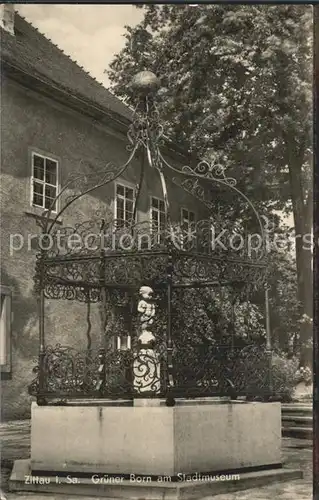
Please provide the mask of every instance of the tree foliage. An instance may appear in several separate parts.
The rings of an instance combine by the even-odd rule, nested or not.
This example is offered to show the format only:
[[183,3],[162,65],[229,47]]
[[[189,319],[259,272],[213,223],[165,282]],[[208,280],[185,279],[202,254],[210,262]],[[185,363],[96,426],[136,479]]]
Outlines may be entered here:
[[[309,40],[311,25],[311,8],[307,6],[245,6],[223,5],[200,6],[193,8],[184,5],[164,6],[151,5],[146,7],[143,21],[134,28],[127,27],[127,45],[114,60],[109,73],[114,92],[131,100],[129,84],[133,75],[141,69],[153,70],[161,79],[161,110],[167,126],[166,133],[175,141],[188,150],[210,155],[226,164],[229,170],[233,167],[248,176],[255,194],[258,187],[265,194],[265,186],[271,185],[271,193],[266,193],[282,208],[289,197],[288,173],[287,169],[292,147],[305,157],[311,146],[311,46]],[[256,199],[260,199],[261,192],[257,192]]]
[[[276,210],[293,211],[296,235],[311,233],[312,217],[311,166],[312,126],[312,6],[306,5],[216,5],[199,5],[195,8],[184,5],[144,5],[144,18],[135,28],[126,27],[126,43],[124,48],[115,58],[110,67],[109,75],[114,93],[132,104],[134,97],[130,84],[133,75],[142,70],[151,70],[161,78],[161,86],[158,97],[167,136],[185,150],[191,158],[205,157],[227,166],[227,171],[237,178],[239,187],[259,207],[271,214]],[[297,291],[295,302],[299,316],[312,317],[312,289],[311,252],[304,249],[302,238],[298,235],[296,243]],[[303,339],[308,341],[312,330],[306,325],[303,330]]]

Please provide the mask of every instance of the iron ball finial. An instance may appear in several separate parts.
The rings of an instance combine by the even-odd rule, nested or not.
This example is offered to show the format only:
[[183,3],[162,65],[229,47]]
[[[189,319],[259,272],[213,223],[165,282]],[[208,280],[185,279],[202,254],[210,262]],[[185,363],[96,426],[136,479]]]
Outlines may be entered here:
[[160,82],[159,78],[151,71],[141,71],[134,76],[131,83],[132,88],[136,91],[140,93],[146,94],[154,92],[159,88]]

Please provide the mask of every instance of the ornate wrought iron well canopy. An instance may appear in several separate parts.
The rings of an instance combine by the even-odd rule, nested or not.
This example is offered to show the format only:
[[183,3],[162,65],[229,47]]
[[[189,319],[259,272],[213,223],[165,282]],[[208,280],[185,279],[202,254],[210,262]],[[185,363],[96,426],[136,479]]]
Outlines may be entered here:
[[[194,345],[185,350],[182,339],[174,330],[174,308],[177,301],[183,301],[185,291],[230,287],[242,296],[253,290],[266,288],[267,268],[266,245],[262,222],[253,204],[237,187],[235,179],[227,176],[225,166],[205,161],[187,165],[169,159],[169,152],[156,103],[156,93],[160,81],[151,72],[140,72],[132,83],[138,99],[127,135],[128,159],[123,165],[108,164],[104,170],[84,176],[80,173],[72,174],[44,214],[42,226],[43,237],[51,243],[46,250],[42,248],[37,257],[35,287],[39,302],[39,361],[36,378],[29,389],[42,405],[51,399],[64,399],[86,397],[165,397],[170,405],[177,396],[197,397],[201,395],[247,393],[247,384],[238,375],[250,358],[254,364],[264,350],[253,345],[249,349],[235,346],[233,342],[217,346],[216,342],[206,345],[206,354],[198,356],[203,346]],[[45,340],[45,299],[75,300],[88,304],[100,302],[102,313],[102,344],[94,353],[89,342],[82,354],[69,347],[47,347]],[[118,220],[109,214],[67,227],[61,227],[58,223],[62,215],[78,201],[122,177],[133,166],[140,164],[139,181],[136,189],[131,220]],[[134,305],[141,287],[150,287],[154,293],[150,303],[156,298],[162,306],[157,308],[161,321],[154,320],[154,341],[147,345],[136,338],[125,352],[117,350],[105,333],[107,310],[125,308],[132,316],[130,326],[132,332],[140,327],[134,323]],[[224,191],[231,191],[246,207],[258,228],[261,244],[253,251],[243,244],[242,250],[212,246],[212,227],[225,228],[225,221],[218,217],[215,195],[217,189],[222,197]],[[152,169],[155,182],[160,183],[165,217],[160,225],[137,219],[146,169]],[[202,218],[185,227],[173,218],[171,207],[176,203],[174,185],[192,197],[201,208]],[[248,235],[243,219],[236,221],[236,229],[245,243]],[[64,244],[70,236],[77,237],[83,244],[71,246]],[[268,321],[266,350],[270,350],[270,335]]]

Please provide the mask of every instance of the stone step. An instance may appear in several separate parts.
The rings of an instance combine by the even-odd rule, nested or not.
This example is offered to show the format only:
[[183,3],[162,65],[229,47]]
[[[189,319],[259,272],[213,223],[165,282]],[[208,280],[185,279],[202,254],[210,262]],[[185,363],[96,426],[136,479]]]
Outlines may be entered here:
[[283,418],[287,416],[294,416],[307,417],[311,417],[312,419],[313,413],[312,409],[311,411],[307,410],[308,411],[302,410],[285,410],[281,412]]
[[293,449],[298,450],[307,449],[312,451],[313,447],[313,441],[309,439],[305,438],[298,438],[296,439],[292,437],[286,436],[282,436],[282,450],[283,450],[285,454],[287,450],[289,450]]
[[303,416],[297,415],[283,415],[282,418],[282,422],[283,424],[288,423],[288,424],[292,422],[297,423],[301,426],[307,426],[312,428],[313,424],[313,418],[312,416],[302,415]]
[[283,414],[284,413],[299,413],[297,412],[304,413],[313,413],[313,409],[312,405],[306,404],[308,405],[303,405],[298,403],[298,405],[296,404],[282,404],[281,409]]
[[288,409],[282,409],[282,414],[291,414],[308,415],[312,415],[313,413],[312,407],[311,409],[294,408],[290,408]]
[[290,427],[283,427],[282,430],[282,435],[286,437],[290,437],[306,439],[312,439],[313,435],[313,430],[312,428],[304,427],[292,426],[288,426]]

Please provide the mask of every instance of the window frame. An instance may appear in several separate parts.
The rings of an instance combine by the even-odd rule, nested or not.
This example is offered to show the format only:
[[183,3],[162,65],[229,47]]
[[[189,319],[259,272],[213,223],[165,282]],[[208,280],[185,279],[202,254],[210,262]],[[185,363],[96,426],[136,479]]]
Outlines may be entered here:
[[[188,212],[188,214],[192,213],[194,216],[194,221],[192,222],[196,223],[196,212],[185,207],[181,207],[180,211],[180,215],[181,227],[185,219],[183,217],[183,210]],[[189,220],[188,218],[188,222],[190,222]]]
[[[34,210],[38,210],[42,212],[49,210],[43,206],[38,205],[34,204],[34,181],[44,186],[43,199],[45,206],[45,186],[47,185],[56,188],[56,197],[60,191],[60,159],[56,156],[50,153],[39,150],[36,148],[30,148],[30,168],[31,172],[30,179],[30,207]],[[56,184],[54,185],[48,183],[44,180],[39,179],[34,176],[34,155],[42,158],[45,160],[49,160],[55,162],[57,166],[56,177]],[[50,211],[54,214],[57,214],[59,211],[59,200],[57,200],[55,210]]]
[[[131,189],[133,192],[133,196],[132,200],[133,206],[133,211],[134,209],[136,193],[136,186],[135,186],[127,181],[121,180],[117,180],[114,184],[114,207],[113,212],[115,221],[122,220],[123,220],[123,219],[118,219],[118,215],[117,198],[118,194],[117,193],[117,187],[120,186],[122,187]],[[134,221],[136,222],[137,216],[137,212],[136,212]],[[124,217],[125,215],[125,207],[124,209]],[[126,199],[124,194],[124,201]],[[124,219],[124,220],[124,222],[128,221]]]
[[[116,344],[115,349],[118,351],[128,351],[132,349],[132,339],[131,334],[128,334],[124,335],[117,335],[116,340]],[[124,348],[123,346],[124,342],[121,342],[125,339],[126,346]]]
[[[150,194],[149,201],[149,219],[152,224],[153,220],[153,217],[152,219],[153,211],[153,210],[159,214],[162,213],[164,216],[165,218],[165,204],[164,199],[151,195]],[[161,202],[164,204],[164,210],[163,212],[158,208],[153,207],[152,199],[158,200],[156,201]]]
[[[158,214],[163,213],[164,217],[165,217],[165,202],[163,198],[155,197],[157,196],[150,195],[149,198],[149,212],[150,232],[150,233],[154,235],[155,229],[153,225],[153,210],[158,213]],[[154,207],[152,201],[154,199],[158,201],[158,202],[162,202],[164,205],[164,213],[163,211],[162,213],[158,207],[158,209]],[[159,230],[161,226],[158,226],[157,234],[158,236],[157,241],[158,245],[160,242],[160,236],[161,234]],[[165,230],[165,223],[166,221],[164,219],[164,232]]]
[[[5,353],[4,351],[5,362],[4,364],[0,364],[1,374],[11,374],[12,368],[12,354],[11,347],[12,325],[12,292],[10,287],[0,284],[1,297],[3,294],[5,297],[4,307],[5,311],[5,333],[4,331],[5,339]],[[2,323],[2,317],[1,320]]]
[[[183,210],[188,212],[188,214],[192,213],[194,216],[194,220],[192,223],[188,218],[188,224],[192,224],[196,225],[197,217],[197,216],[196,212],[186,207],[181,207],[180,210],[180,225],[182,233],[181,244],[181,248],[184,249],[185,247],[185,243],[189,242],[188,241],[188,237],[184,239],[183,234],[184,229],[183,227],[184,222],[185,224],[185,219],[183,216]],[[188,231],[190,226],[187,227]]]

